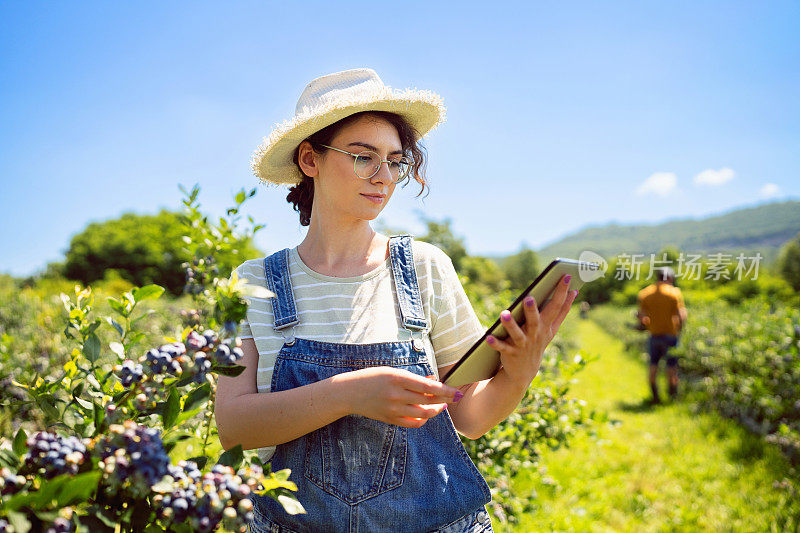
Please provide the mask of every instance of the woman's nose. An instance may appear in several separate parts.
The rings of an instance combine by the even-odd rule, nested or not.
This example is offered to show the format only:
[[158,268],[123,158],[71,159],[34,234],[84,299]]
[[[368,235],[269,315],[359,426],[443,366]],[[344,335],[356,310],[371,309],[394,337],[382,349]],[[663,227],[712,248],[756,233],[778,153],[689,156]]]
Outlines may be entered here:
[[376,180],[382,183],[392,183],[392,178],[391,173],[389,169],[389,163],[385,162],[381,162],[381,163],[377,173],[372,177],[372,180]]

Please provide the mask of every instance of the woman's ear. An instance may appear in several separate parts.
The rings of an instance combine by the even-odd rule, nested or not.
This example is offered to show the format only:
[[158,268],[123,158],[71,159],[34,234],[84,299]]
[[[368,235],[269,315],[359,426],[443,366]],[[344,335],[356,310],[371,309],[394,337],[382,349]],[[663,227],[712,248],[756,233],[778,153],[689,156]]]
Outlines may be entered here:
[[316,155],[309,141],[303,141],[298,148],[298,164],[305,175],[312,178],[318,177],[319,172],[318,162],[316,159]]

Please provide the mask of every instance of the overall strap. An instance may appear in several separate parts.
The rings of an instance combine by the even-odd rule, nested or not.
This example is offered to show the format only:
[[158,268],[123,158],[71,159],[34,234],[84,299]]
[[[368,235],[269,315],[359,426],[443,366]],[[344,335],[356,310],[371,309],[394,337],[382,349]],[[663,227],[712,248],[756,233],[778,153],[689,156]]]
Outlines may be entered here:
[[389,245],[392,270],[403,326],[410,331],[416,330],[421,331],[427,330],[428,326],[424,313],[421,296],[416,274],[412,252],[412,237],[407,235],[390,236]]
[[272,300],[274,320],[274,330],[280,330],[295,325],[299,322],[294,299],[288,263],[289,249],[287,248],[272,254],[264,259],[264,265],[267,288],[277,295]]

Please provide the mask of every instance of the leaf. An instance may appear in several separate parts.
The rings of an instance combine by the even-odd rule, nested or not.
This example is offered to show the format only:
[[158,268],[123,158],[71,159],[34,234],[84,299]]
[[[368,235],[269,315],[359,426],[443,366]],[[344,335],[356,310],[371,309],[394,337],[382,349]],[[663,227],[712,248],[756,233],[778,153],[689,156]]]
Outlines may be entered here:
[[304,508],[300,502],[295,498],[291,497],[287,495],[282,494],[277,496],[277,499],[282,505],[288,514],[305,514],[306,512]]
[[209,397],[211,389],[210,387],[210,383],[207,382],[191,391],[185,400],[183,410],[185,412],[190,411],[197,407]]
[[21,457],[27,450],[27,435],[23,428],[20,428],[17,432],[13,440],[12,449],[16,455]]
[[10,524],[14,529],[12,530],[16,533],[26,533],[31,529],[31,525],[27,517],[22,513],[12,511],[8,513],[8,520]]
[[0,448],[0,465],[3,465],[15,471],[19,465],[21,461],[19,457],[11,450],[3,448]]
[[219,365],[221,366],[212,366],[210,371],[218,374],[230,377],[235,377],[239,375],[244,371],[246,367],[239,365],[235,365],[225,366]]
[[55,405],[53,396],[49,394],[45,394],[40,397],[38,401],[38,405],[47,416],[52,419],[59,419],[59,413]]
[[83,353],[86,358],[90,361],[94,363],[98,359],[100,354],[101,344],[99,339],[95,333],[91,333],[86,339],[83,346]]
[[71,379],[76,375],[77,371],[77,366],[74,360],[71,359],[65,363],[63,367],[67,377]]
[[172,388],[165,403],[163,412],[162,414],[163,426],[165,430],[172,428],[180,410],[179,392],[176,388]]
[[107,297],[107,301],[112,310],[122,316],[127,316],[124,305],[119,301],[115,298],[111,297]]
[[64,507],[88,500],[97,488],[98,482],[102,472],[98,469],[73,476],[62,486],[57,495],[56,499],[58,507]]
[[206,467],[205,466],[208,461],[208,457],[204,456],[198,456],[187,459],[187,461],[192,461],[196,463],[198,468],[198,469],[202,470]]
[[156,299],[160,297],[163,293],[165,289],[157,284],[151,284],[146,286],[138,288],[138,287],[133,289],[132,292],[134,300],[137,302],[150,299]]
[[236,195],[235,200],[237,204],[239,204],[243,203],[246,199],[246,194],[244,190],[242,190]]
[[242,295],[249,297],[262,298],[271,298],[275,297],[275,293],[263,286],[244,282],[239,285],[238,288]]
[[113,353],[114,353],[121,359],[125,359],[125,354],[124,347],[121,343],[117,342],[109,342],[109,347]]
[[63,485],[69,481],[73,476],[70,474],[62,474],[51,479],[46,483],[44,483],[39,491],[34,493],[34,499],[29,503],[36,509],[45,509],[50,506],[55,500]]
[[236,470],[240,467],[244,458],[242,446],[243,445],[239,444],[223,452],[217,462],[218,464],[229,466]]
[[201,408],[199,407],[190,411],[185,411],[180,413],[177,418],[175,423],[178,427],[184,422],[196,416],[200,412]]

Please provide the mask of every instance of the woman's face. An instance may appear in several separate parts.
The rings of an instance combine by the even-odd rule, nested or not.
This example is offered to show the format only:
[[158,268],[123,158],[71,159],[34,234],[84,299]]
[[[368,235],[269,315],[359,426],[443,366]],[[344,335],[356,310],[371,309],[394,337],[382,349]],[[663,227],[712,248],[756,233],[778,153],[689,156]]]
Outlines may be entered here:
[[[313,176],[315,183],[313,210],[321,209],[350,219],[374,220],[387,204],[394,190],[396,184],[392,182],[387,164],[381,164],[377,174],[368,180],[357,177],[354,171],[354,157],[334,150],[326,150],[323,154],[314,154],[317,175]],[[384,160],[402,155],[402,145],[397,131],[393,125],[382,118],[372,115],[364,115],[340,129],[330,142],[330,146],[356,154],[364,150],[376,151]]]

